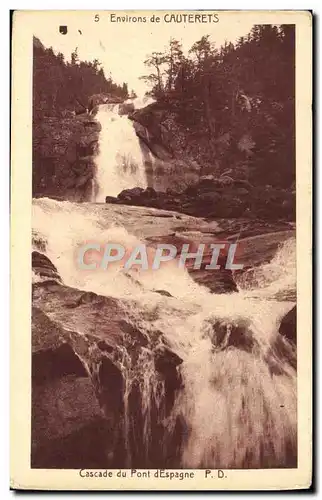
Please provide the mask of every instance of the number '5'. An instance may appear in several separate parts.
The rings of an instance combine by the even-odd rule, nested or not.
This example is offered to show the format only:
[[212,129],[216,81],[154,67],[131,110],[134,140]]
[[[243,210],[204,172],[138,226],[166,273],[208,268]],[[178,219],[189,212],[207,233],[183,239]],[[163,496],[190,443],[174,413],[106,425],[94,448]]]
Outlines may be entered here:
[[95,22],[98,22],[99,20],[99,16],[97,13],[94,18]]

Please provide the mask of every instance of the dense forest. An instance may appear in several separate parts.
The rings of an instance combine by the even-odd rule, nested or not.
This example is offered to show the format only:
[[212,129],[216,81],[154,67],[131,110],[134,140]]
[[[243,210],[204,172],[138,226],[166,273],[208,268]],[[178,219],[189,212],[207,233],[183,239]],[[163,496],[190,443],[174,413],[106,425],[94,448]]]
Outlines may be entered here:
[[45,116],[62,116],[69,111],[84,111],[88,106],[89,98],[94,95],[103,93],[108,94],[125,99],[128,97],[128,90],[126,82],[121,87],[113,82],[112,78],[106,78],[104,71],[99,61],[95,59],[92,61],[80,61],[78,56],[77,47],[72,54],[70,62],[64,60],[64,55],[60,53],[55,54],[52,48],[45,48],[38,38],[34,38],[33,83],[33,105],[34,119],[41,118]]
[[247,37],[241,37],[235,44],[227,43],[218,49],[211,41],[209,36],[204,36],[193,44],[186,57],[179,42],[172,38],[165,52],[154,52],[147,57],[145,63],[150,72],[142,77],[151,87],[150,94],[155,97],[159,105],[175,109],[176,119],[188,131],[190,143],[203,141],[207,146],[198,159],[206,165],[217,163],[220,172],[233,170],[236,176],[251,178],[255,183],[264,183],[286,187],[293,185],[295,173],[295,30],[294,25],[255,25]]

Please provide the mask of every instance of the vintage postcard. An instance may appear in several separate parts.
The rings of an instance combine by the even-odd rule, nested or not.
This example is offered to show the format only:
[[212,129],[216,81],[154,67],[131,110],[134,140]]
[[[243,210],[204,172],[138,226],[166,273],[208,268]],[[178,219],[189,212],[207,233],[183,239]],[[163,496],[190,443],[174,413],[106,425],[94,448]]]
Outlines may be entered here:
[[312,477],[312,324],[311,312],[312,188],[312,14],[305,11],[15,11],[13,18],[12,63],[12,217],[11,446],[11,489],[84,490],[269,490],[310,488]]

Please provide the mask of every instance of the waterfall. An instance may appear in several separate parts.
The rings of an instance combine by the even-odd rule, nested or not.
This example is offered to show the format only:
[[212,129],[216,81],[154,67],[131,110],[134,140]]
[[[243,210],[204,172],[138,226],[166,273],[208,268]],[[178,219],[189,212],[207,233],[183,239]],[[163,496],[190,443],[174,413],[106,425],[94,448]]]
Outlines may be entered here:
[[[96,202],[104,202],[107,195],[116,196],[124,189],[136,187],[147,188],[147,181],[145,171],[143,154],[141,148],[139,139],[136,134],[131,121],[126,115],[119,116],[119,104],[105,104],[100,106],[96,118],[101,123],[101,130],[99,138],[99,153],[96,159],[96,182],[98,189],[98,193],[96,197]],[[135,108],[136,103],[132,104]]]
[[[86,241],[117,242],[130,247],[140,240],[132,231],[126,207],[85,203],[79,204],[38,198],[34,203],[33,223],[35,232],[47,243],[46,252],[56,267],[66,285],[127,301],[127,308],[124,313],[136,318],[136,325],[148,340],[134,364],[129,347],[124,347],[121,368],[125,380],[124,401],[124,445],[127,455],[126,466],[173,467],[229,468],[296,467],[297,434],[295,348],[278,334],[278,326],[282,317],[294,304],[295,286],[295,241],[292,237],[284,243],[270,262],[258,267],[239,281],[239,293],[216,295],[194,282],[186,270],[170,266],[158,271],[127,273],[117,266],[105,271],[85,271],[77,269],[75,262],[75,248]],[[174,390],[174,400],[168,412],[163,404],[167,389],[156,372],[153,356],[161,341],[182,359],[182,364],[176,368],[183,384]],[[111,147],[113,162],[106,158],[110,193],[125,187],[117,173],[115,159],[116,143],[106,141]],[[113,123],[114,111],[101,111],[111,127],[124,119],[116,116]],[[167,297],[154,293],[154,289],[164,289],[173,296]],[[133,418],[133,399],[140,410]],[[134,431],[137,440],[141,440],[140,454],[136,449]],[[162,331],[162,341],[155,335]]]

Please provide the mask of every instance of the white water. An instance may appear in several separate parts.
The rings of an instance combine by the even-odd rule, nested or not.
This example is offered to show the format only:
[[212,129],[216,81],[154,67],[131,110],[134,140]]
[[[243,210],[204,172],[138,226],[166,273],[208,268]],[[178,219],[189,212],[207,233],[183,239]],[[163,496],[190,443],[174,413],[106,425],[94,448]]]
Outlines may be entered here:
[[[185,388],[178,392],[171,415],[166,418],[161,411],[159,417],[171,433],[179,416],[184,421],[187,428],[178,466],[224,468],[235,467],[278,467],[290,465],[290,456],[296,455],[296,372],[289,362],[295,356],[292,347],[285,341],[281,350],[278,328],[280,319],[293,305],[293,301],[278,301],[275,297],[295,291],[295,241],[291,238],[280,249],[270,263],[257,268],[254,279],[240,283],[239,294],[215,295],[193,281],[186,271],[170,266],[155,272],[142,272],[132,271],[126,274],[117,266],[107,271],[80,271],[75,264],[75,251],[80,244],[90,241],[121,243],[131,248],[139,239],[129,231],[127,218],[111,206],[102,211],[100,205],[62,202],[46,199],[39,199],[34,202],[33,220],[35,232],[47,242],[47,255],[56,266],[65,284],[104,295],[129,300],[127,307],[128,314],[136,319],[136,325],[149,336],[155,331],[162,331],[167,343],[183,360],[180,370]],[[128,364],[124,369],[127,374],[126,409],[127,400],[133,381],[139,381],[143,399],[142,410],[144,417],[144,437],[147,456],[150,439],[152,401],[159,406],[163,387],[159,387],[153,367],[151,350],[147,348],[142,354],[139,373],[133,374]],[[153,289],[168,290],[174,297],[159,296]],[[131,465],[131,450],[128,448],[128,465]],[[129,430],[130,420],[125,419],[125,428]],[[234,334],[236,327],[240,328],[238,335]]]
[[[126,115],[121,116],[118,114],[119,104],[106,104],[100,106],[96,118],[101,124],[101,129],[99,139],[99,154],[96,159],[96,182],[98,190],[96,201],[100,202],[104,202],[107,195],[116,196],[124,189],[136,187],[147,188],[147,182],[144,164],[144,160],[139,140],[133,127],[133,123],[128,119]],[[144,103],[136,99],[133,105],[137,108]]]

